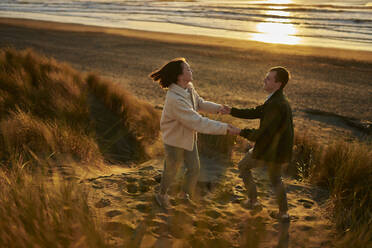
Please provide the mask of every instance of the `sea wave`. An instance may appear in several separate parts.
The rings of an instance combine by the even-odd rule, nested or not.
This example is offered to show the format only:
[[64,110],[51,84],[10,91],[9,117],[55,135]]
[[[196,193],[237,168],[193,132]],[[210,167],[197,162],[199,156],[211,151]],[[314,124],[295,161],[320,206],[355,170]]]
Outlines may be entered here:
[[302,8],[305,10],[310,9],[308,10],[321,8],[336,9],[365,9],[367,10],[372,9],[372,5],[367,5],[369,4],[363,5],[350,5],[344,4],[346,5],[330,4],[313,4],[315,5],[309,4],[305,4],[307,5],[301,4],[283,4],[267,3],[264,3],[260,4],[256,4],[259,6],[272,6],[276,8],[276,9],[280,8],[284,8],[288,7],[288,8],[292,7],[297,8]]
[[[215,30],[230,32],[252,33],[257,32],[256,27],[258,23],[268,23],[286,25],[298,30],[297,36],[324,39],[324,44],[329,40],[341,40],[352,43],[368,43],[372,45],[372,2],[365,3],[358,1],[359,5],[353,5],[353,1],[349,0],[342,4],[317,4],[316,0],[311,4],[301,4],[297,3],[291,4],[270,4],[257,1],[209,1],[205,0],[180,2],[181,1],[137,0],[50,0],[46,1],[34,0],[0,0],[0,13],[9,13],[13,16],[32,16],[33,20],[39,15],[46,19],[49,15],[51,20],[55,19],[63,21],[90,24],[110,25],[126,27],[130,21],[131,28],[135,27],[135,22],[164,24],[172,24],[201,29],[206,28],[211,32]],[[182,32],[182,26],[178,29],[174,27],[175,32]]]
[[[229,20],[262,21],[269,19],[274,22],[276,21],[281,22],[288,20],[291,22],[308,21],[321,21],[333,23],[337,22],[341,23],[368,24],[372,23],[372,11],[368,12],[355,12],[342,10],[341,13],[322,9],[301,8],[297,9],[286,9],[258,8],[238,8],[222,6],[205,8],[204,6],[193,7],[191,8],[166,6],[168,7],[157,7],[149,6],[107,5],[103,8],[96,5],[88,5],[83,7],[75,3],[68,5],[59,3],[51,4],[49,3],[42,6],[36,4],[40,2],[32,2],[34,4],[28,7],[23,4],[4,4],[0,5],[0,10],[7,11],[18,11],[22,12],[33,11],[37,11],[43,13],[59,11],[64,12],[86,12],[108,14],[114,14],[118,13],[125,14],[139,14],[160,15],[175,16],[179,15],[184,16],[199,16],[207,18],[212,18]],[[310,14],[305,13],[303,14],[298,12],[313,12]],[[86,2],[81,2],[80,4],[86,5]],[[288,13],[285,15],[282,13]]]

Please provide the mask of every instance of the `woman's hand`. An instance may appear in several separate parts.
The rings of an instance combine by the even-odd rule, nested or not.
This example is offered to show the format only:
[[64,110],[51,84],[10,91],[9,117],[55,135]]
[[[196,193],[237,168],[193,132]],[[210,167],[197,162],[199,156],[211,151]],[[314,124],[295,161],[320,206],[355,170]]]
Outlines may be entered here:
[[231,107],[227,105],[221,105],[220,109],[219,109],[218,113],[225,114],[230,114],[231,112]]

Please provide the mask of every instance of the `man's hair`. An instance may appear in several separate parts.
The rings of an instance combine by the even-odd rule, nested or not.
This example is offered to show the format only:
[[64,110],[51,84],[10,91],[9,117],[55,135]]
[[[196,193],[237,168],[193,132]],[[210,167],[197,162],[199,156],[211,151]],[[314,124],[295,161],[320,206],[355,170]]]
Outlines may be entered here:
[[173,83],[177,83],[178,77],[180,75],[183,73],[183,68],[182,64],[186,62],[186,58],[175,58],[161,67],[161,68],[151,73],[150,73],[149,77],[153,79],[153,81],[158,82],[161,87],[163,88],[167,88]]
[[271,70],[269,71],[275,71],[276,73],[276,74],[275,78],[276,82],[280,82],[282,83],[280,89],[283,89],[286,85],[288,82],[290,78],[290,74],[288,70],[286,68],[279,66],[269,69]]

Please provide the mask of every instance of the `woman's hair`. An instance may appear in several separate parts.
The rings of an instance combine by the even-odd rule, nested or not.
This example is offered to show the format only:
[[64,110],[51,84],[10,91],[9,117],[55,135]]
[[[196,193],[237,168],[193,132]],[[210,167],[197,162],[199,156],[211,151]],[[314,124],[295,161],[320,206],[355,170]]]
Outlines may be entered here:
[[149,74],[149,77],[153,79],[153,81],[158,82],[161,87],[163,88],[167,88],[173,83],[177,83],[178,76],[182,74],[183,72],[183,68],[182,64],[186,62],[186,58],[175,58],[161,67],[161,68]]

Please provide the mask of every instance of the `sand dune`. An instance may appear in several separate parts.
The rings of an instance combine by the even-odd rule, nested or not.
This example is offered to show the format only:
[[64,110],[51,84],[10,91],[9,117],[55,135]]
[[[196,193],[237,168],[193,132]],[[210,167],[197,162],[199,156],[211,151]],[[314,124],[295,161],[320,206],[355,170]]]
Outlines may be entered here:
[[[264,168],[254,169],[254,176],[258,182],[259,198],[262,205],[262,209],[250,210],[240,203],[245,199],[245,191],[242,181],[238,176],[238,170],[218,161],[202,159],[202,167],[223,167],[227,172],[212,178],[202,174],[204,181],[198,183],[197,208],[184,204],[177,196],[177,183],[174,189],[174,194],[171,201],[173,208],[167,211],[158,206],[154,200],[154,193],[159,186],[162,167],[162,160],[151,160],[145,163],[128,168],[116,168],[116,172],[111,171],[107,173],[97,172],[89,178],[81,179],[81,183],[88,186],[91,190],[91,205],[95,208],[98,215],[104,219],[104,227],[109,236],[110,242],[113,246],[136,247],[271,247],[279,244],[283,247],[332,247],[332,236],[334,228],[324,211],[328,197],[327,192],[319,188],[287,178],[285,180],[288,192],[289,212],[291,216],[291,223],[280,223],[275,219],[269,216],[278,209]],[[213,184],[212,188],[206,187],[206,182]],[[203,174],[210,173],[205,168]]]

